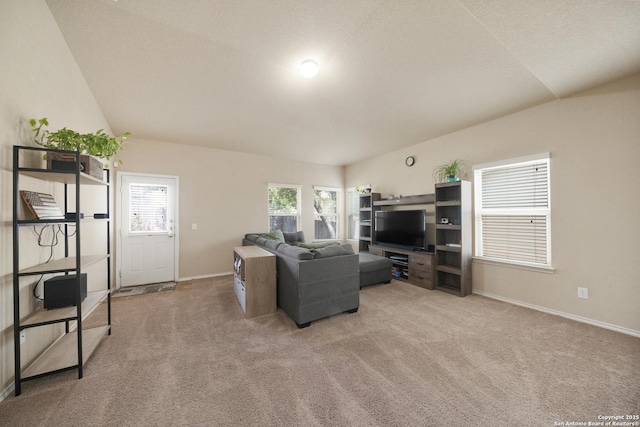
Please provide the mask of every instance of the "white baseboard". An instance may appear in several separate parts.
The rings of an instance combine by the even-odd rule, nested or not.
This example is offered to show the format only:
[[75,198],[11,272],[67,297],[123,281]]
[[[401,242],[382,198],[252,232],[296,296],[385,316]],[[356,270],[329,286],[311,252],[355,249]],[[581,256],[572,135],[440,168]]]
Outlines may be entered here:
[[183,277],[179,278],[177,282],[181,282],[193,280],[203,279],[217,277],[229,275],[233,275],[233,271],[229,271],[229,272],[220,273],[203,275],[190,277]]
[[589,324],[606,329],[618,332],[640,338],[640,332],[619,326],[567,313],[531,304],[508,298],[485,292],[473,290],[472,293],[493,299],[528,308],[546,313],[563,317],[580,322]]
[[4,401],[4,399],[14,392],[15,388],[15,385],[12,381],[12,384],[7,387],[0,395],[0,402]]

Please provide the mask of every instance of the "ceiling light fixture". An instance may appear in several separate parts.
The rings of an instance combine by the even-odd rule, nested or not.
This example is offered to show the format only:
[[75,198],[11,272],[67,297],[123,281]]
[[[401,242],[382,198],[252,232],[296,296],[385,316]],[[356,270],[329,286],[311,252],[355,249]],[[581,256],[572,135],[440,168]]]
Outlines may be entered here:
[[306,60],[301,63],[300,68],[302,75],[307,78],[312,78],[316,76],[318,74],[319,68],[318,64],[315,61],[311,60]]

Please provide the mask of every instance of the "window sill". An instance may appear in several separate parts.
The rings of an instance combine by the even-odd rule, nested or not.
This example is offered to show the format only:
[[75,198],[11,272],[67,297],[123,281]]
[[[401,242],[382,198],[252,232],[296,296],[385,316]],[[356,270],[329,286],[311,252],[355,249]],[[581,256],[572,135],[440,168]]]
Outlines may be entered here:
[[498,266],[512,268],[537,272],[548,274],[552,274],[555,272],[555,268],[548,266],[539,266],[521,263],[513,262],[501,261],[493,259],[480,257],[473,257],[473,262],[478,263]]

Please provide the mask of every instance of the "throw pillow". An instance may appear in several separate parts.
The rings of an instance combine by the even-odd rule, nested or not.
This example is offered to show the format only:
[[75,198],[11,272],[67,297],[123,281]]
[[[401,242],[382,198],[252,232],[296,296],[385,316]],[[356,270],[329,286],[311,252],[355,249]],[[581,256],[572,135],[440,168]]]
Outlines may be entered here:
[[291,245],[298,246],[300,242],[304,244],[305,240],[303,231],[298,231],[296,232],[283,232],[284,238],[285,238],[285,242]]
[[285,242],[284,236],[282,231],[280,230],[276,230],[269,233],[266,233],[261,236],[265,238],[265,239],[272,240],[280,241],[281,242]]

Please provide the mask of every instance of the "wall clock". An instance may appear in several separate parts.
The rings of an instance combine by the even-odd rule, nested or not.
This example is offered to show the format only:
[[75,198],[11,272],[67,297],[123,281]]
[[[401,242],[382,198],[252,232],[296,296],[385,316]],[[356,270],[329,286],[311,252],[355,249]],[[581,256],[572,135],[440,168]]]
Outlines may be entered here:
[[415,161],[415,160],[414,156],[408,156],[405,160],[405,162],[406,166],[410,167],[414,165]]

